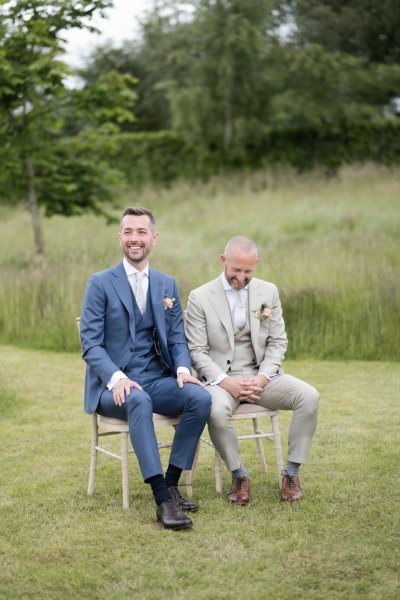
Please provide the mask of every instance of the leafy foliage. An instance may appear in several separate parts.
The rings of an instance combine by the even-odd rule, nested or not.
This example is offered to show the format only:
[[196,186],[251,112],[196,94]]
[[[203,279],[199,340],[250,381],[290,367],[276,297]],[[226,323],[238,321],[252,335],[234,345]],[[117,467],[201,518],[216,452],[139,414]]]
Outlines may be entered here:
[[89,27],[93,15],[111,4],[108,0],[57,1],[43,2],[39,0],[18,0],[4,3],[0,13],[0,28],[4,34],[0,42],[0,139],[3,143],[1,154],[3,165],[1,177],[3,184],[2,202],[16,202],[25,196],[31,210],[36,242],[36,250],[40,255],[45,251],[41,232],[39,207],[43,206],[46,214],[76,214],[88,209],[98,211],[101,204],[112,199],[112,187],[117,181],[115,172],[106,161],[99,161],[99,150],[105,140],[119,130],[119,123],[133,120],[132,107],[136,97],[132,87],[136,81],[133,77],[113,71],[104,74],[95,82],[81,90],[68,90],[65,85],[65,79],[69,72],[66,66],[59,58],[62,53],[62,33],[67,29]]
[[315,0],[199,0],[185,3],[160,0],[143,22],[141,43],[128,43],[121,49],[101,48],[81,74],[88,81],[108,66],[133,74],[140,73],[140,96],[136,129],[172,129],[180,134],[204,162],[205,155],[220,156],[226,164],[249,162],[248,148],[259,147],[272,130],[322,128],[322,137],[327,126],[341,130],[354,123],[366,123],[384,118],[395,98],[400,95],[400,68],[398,64],[398,38],[394,34],[400,15],[399,4],[389,0],[378,4],[365,0],[320,3]]

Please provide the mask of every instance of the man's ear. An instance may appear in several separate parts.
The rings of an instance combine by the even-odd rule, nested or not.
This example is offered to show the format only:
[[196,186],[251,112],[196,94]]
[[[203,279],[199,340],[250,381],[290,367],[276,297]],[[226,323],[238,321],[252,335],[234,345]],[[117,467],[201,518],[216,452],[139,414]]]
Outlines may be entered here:
[[224,254],[221,254],[220,256],[220,260],[223,265],[226,262],[226,258]]

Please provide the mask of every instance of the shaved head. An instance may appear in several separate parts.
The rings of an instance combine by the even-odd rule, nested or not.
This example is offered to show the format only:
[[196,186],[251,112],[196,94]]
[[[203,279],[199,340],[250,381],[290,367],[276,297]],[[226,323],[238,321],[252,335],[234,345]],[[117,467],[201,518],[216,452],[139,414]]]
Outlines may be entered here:
[[235,252],[239,250],[242,254],[255,254],[258,260],[258,250],[256,245],[254,241],[249,238],[245,236],[235,236],[228,241],[225,247],[224,255],[227,260],[230,260],[232,256]]
[[245,236],[235,236],[228,241],[225,248],[224,254],[221,255],[221,261],[224,266],[224,270],[225,278],[232,288],[238,290],[242,289],[250,283],[258,260],[258,250],[256,244],[249,238]]

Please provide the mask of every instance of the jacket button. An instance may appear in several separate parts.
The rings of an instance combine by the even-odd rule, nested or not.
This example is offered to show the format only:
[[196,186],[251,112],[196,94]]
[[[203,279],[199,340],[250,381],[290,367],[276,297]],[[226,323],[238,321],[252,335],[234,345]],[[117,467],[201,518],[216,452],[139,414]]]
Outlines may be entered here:
[[130,352],[134,352],[134,347],[130,347],[129,350]]
[[227,360],[227,364],[231,364],[231,361],[229,360]]

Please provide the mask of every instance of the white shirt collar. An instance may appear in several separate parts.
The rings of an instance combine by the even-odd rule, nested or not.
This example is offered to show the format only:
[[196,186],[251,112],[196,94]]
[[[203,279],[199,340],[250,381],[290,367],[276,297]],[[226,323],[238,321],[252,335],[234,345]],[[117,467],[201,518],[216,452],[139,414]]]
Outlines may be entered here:
[[[231,286],[227,280],[224,273],[222,273],[221,276],[221,278],[223,286],[224,292],[231,291],[231,290],[237,292],[242,291],[240,290],[236,290],[236,289],[231,287]],[[242,289],[247,290],[248,290],[249,284],[248,284]]]
[[[123,259],[123,265],[128,278],[130,276],[140,271],[137,269],[129,263],[125,257]],[[148,278],[149,276],[149,265],[147,264],[145,268],[140,272],[144,273]]]

